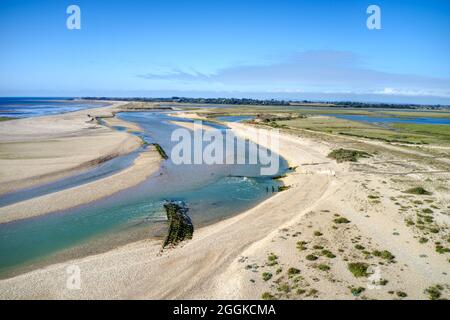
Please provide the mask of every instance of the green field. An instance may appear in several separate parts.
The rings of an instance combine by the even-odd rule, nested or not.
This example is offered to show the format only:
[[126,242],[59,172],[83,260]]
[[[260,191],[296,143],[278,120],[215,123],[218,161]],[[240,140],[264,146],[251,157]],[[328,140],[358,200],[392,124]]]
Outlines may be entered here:
[[[290,128],[299,129],[304,129],[334,134],[372,139],[389,142],[393,142],[413,144],[422,144],[435,142],[436,138],[433,133],[425,132],[419,132],[407,131],[400,128],[387,128],[369,124],[331,117],[319,117],[317,116],[304,119],[297,119],[277,122],[281,125],[284,125]],[[441,140],[439,136],[437,140]]]

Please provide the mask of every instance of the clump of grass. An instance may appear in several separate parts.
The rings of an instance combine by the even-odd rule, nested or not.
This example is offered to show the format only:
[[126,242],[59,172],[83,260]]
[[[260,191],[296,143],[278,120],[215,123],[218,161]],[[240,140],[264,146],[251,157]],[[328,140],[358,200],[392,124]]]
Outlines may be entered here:
[[275,296],[274,296],[268,292],[264,292],[261,297],[264,300],[276,300]]
[[297,244],[297,249],[301,251],[303,251],[307,250],[307,245],[306,247],[307,242],[305,241],[298,241]]
[[439,285],[434,285],[436,286],[432,286],[426,289],[425,288],[425,292],[428,296],[430,300],[438,300],[441,296],[441,290],[443,290],[443,287]]
[[271,253],[270,255],[269,253],[268,260],[270,261],[274,261],[278,259],[278,258],[275,254]]
[[324,249],[326,250],[322,250],[321,254],[328,258],[332,258],[331,259],[336,257],[331,251]]
[[386,260],[391,261],[396,257],[390,253],[390,252],[386,250],[380,251],[376,250],[371,253],[375,256]]
[[266,281],[270,280],[272,277],[273,276],[272,273],[266,272],[265,271],[262,275],[263,280]]
[[335,159],[338,163],[347,162],[356,162],[361,158],[367,158],[372,156],[369,153],[361,151],[348,149],[344,149],[340,148],[342,149],[333,150],[328,156],[330,158]]
[[436,249],[435,247],[437,253],[442,254],[450,252],[450,249],[448,248],[446,248],[439,244],[440,245],[436,245]]
[[405,193],[419,195],[429,195],[433,194],[422,187],[414,187],[416,188],[412,188],[405,191],[403,192]]
[[314,261],[318,259],[318,257],[312,254],[310,254],[306,256],[306,259],[310,261]]
[[385,279],[381,279],[377,284],[383,286],[387,285],[389,281]]
[[369,265],[365,263],[360,262],[357,262],[353,263],[349,263],[348,266],[349,271],[356,277],[358,278],[361,277],[367,277],[368,275],[367,271],[369,267]]
[[320,231],[315,231],[314,234],[314,236],[318,236],[319,237],[323,235]]
[[353,296],[358,296],[363,292],[365,291],[365,288],[361,287],[350,287],[350,290]]
[[268,255],[268,261],[267,265],[270,266],[274,266],[278,264],[278,257],[274,254],[272,253]]
[[430,240],[428,238],[422,237],[419,239],[419,243],[423,244],[428,242]]
[[308,297],[317,295],[318,291],[319,290],[314,289],[310,289],[306,296]]
[[425,208],[427,209],[423,209],[422,212],[426,214],[429,214],[434,213],[432,212],[434,211],[429,208]]
[[347,224],[351,222],[352,221],[350,221],[344,217],[340,217],[338,218],[337,218],[333,220],[335,222],[333,223],[340,224]]
[[301,271],[299,269],[292,267],[288,269],[288,276],[291,277],[295,275],[298,275]]
[[355,249],[360,250],[364,250],[365,248],[365,247],[359,244],[356,244],[355,247]]
[[407,297],[407,293],[406,293],[402,291],[397,291],[396,294],[398,297],[403,298]]
[[369,195],[368,198],[371,199],[378,199],[381,197],[373,195]]
[[305,293],[307,291],[303,289],[297,289],[296,293],[297,295],[301,295]]
[[317,268],[322,271],[329,271],[331,269],[330,266],[329,266],[325,264],[319,264]]
[[439,233],[440,229],[437,227],[431,227],[433,228],[429,228],[429,230],[430,232],[435,234]]
[[292,186],[279,186],[278,188],[278,192],[281,192],[289,190],[291,187]]
[[281,292],[288,293],[292,290],[291,289],[288,283],[281,283],[277,288],[277,290]]

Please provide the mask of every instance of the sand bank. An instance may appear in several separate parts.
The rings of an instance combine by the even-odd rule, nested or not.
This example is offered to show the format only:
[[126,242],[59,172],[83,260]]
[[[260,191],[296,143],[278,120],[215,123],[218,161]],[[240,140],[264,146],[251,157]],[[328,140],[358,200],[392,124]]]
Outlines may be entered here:
[[19,220],[46,214],[71,208],[97,200],[106,197],[140,183],[159,170],[160,164],[162,159],[156,151],[154,147],[149,147],[149,150],[141,153],[135,160],[132,166],[108,177],[75,187],[24,201],[0,208],[0,223],[6,223],[12,221]]
[[[93,117],[104,116],[112,116],[111,111],[121,105],[117,103],[109,107],[90,109],[58,115],[14,120],[0,123],[0,194],[11,192],[19,189],[47,183],[94,166],[111,158],[128,153],[139,148],[141,143],[138,138],[125,132],[120,132],[97,124]],[[115,125],[128,126],[125,122],[115,119]]]
[[[159,254],[161,243],[153,241],[144,241],[128,245],[106,253],[52,266],[0,282],[0,298],[16,298],[20,297],[37,298],[164,298],[210,296],[217,288],[216,277],[228,267],[250,245],[265,238],[270,233],[289,221],[333,189],[335,185],[331,183],[333,177],[327,174],[309,175],[296,174],[288,177],[289,183],[301,185],[308,184],[309,188],[293,188],[271,198],[245,213],[199,230],[194,235],[194,239],[175,249]],[[306,141],[298,141],[294,149],[290,144],[288,136],[280,145],[280,152],[294,165],[312,161],[319,162],[325,160],[322,152],[311,149],[313,145]],[[71,264],[78,264],[82,270],[83,288],[79,291],[68,291],[65,286],[66,278],[65,268]]]
[[[134,151],[142,145],[141,139],[126,132],[120,132],[102,125],[98,125],[94,118],[104,117],[104,121],[107,125],[124,127],[128,131],[140,131],[139,126],[113,117],[115,112],[120,109],[121,103],[115,103],[108,107],[97,108],[53,116],[10,121],[0,125],[0,137],[1,191],[11,191],[21,188],[45,183],[93,167],[98,164],[120,155]],[[0,208],[0,224],[46,214],[71,208],[103,198],[142,182],[159,169],[161,159],[154,147],[150,147],[136,158],[132,166],[108,177],[75,187],[13,204]]]
[[[195,124],[192,122],[173,121],[172,121],[170,121],[170,123],[178,126],[189,130],[194,131],[195,127]],[[202,127],[201,125],[202,130],[218,130],[214,128],[203,123],[202,122]],[[196,129],[199,130],[199,128]]]

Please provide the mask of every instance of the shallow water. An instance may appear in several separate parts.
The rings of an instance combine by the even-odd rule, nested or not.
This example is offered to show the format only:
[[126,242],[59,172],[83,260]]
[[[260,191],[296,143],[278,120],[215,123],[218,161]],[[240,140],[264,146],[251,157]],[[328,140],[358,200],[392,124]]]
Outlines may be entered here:
[[450,125],[450,118],[423,117],[418,118],[414,117],[409,118],[399,117],[381,117],[377,116],[355,115],[330,114],[330,116],[335,116],[333,117],[349,120],[369,123],[374,124],[383,124],[402,123],[417,124],[440,125]]
[[109,104],[106,102],[99,102],[77,101],[65,98],[0,98],[0,117],[23,118],[59,114],[85,109],[101,107]]
[[22,201],[56,192],[75,187],[100,179],[104,178],[119,172],[129,167],[134,162],[140,151],[136,151],[129,154],[117,157],[103,163],[93,168],[69,177],[62,178],[50,183],[45,184],[23,189],[0,196],[0,207],[9,205],[17,202]]
[[[169,160],[164,162],[159,172],[149,179],[137,186],[96,202],[49,215],[0,225],[0,276],[14,273],[15,269],[31,263],[36,263],[77,246],[84,246],[95,252],[93,247],[99,240],[111,238],[116,234],[127,232],[131,233],[137,228],[148,226],[148,237],[152,236],[153,224],[167,221],[163,206],[164,200],[182,200],[189,204],[189,213],[196,227],[228,217],[250,208],[272,195],[281,183],[269,177],[260,175],[260,165],[175,165]],[[158,112],[140,112],[138,113],[123,113],[118,116],[124,120],[137,123],[144,131],[142,138],[147,142],[160,144],[169,154],[174,144],[170,138],[172,131],[178,127],[170,123],[173,118]],[[287,162],[280,158],[280,169],[277,174],[286,172]],[[220,129],[226,129],[218,124],[206,123]],[[180,119],[187,122],[192,120]]]
[[220,121],[227,122],[241,122],[255,119],[255,116],[251,116],[244,115],[240,116],[221,116],[216,118]]

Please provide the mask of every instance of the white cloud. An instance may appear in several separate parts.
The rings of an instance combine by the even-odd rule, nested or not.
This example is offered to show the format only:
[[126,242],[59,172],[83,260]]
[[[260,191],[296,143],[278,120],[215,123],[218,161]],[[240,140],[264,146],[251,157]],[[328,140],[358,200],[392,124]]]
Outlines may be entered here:
[[359,94],[398,95],[449,97],[450,79],[410,74],[403,74],[380,71],[365,67],[361,57],[351,52],[322,50],[301,52],[284,58],[280,61],[270,64],[232,66],[218,70],[212,74],[207,74],[193,70],[186,71],[177,69],[167,70],[163,72],[152,72],[138,76],[139,77],[155,81],[162,85],[189,86],[190,89],[205,90],[219,87],[223,90],[236,91],[292,92],[352,93]]

